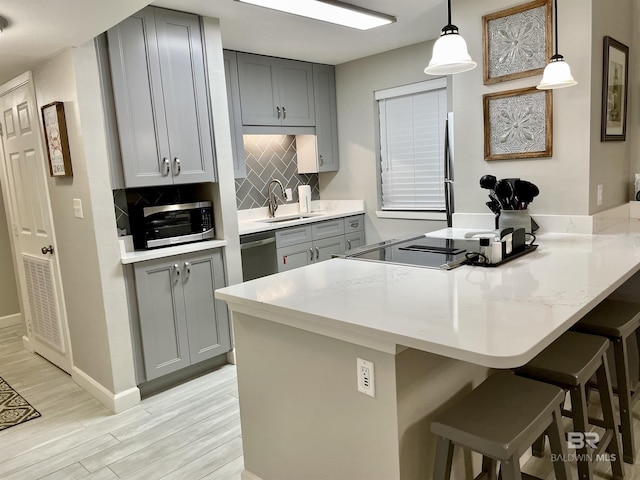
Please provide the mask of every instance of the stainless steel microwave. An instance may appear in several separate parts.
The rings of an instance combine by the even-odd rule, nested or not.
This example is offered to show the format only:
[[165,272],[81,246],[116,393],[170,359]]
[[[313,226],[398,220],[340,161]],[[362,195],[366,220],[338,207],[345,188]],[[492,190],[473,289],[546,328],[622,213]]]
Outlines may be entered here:
[[135,249],[148,249],[206,240],[215,238],[212,211],[212,204],[209,200],[200,202],[142,207],[129,207],[131,227]]

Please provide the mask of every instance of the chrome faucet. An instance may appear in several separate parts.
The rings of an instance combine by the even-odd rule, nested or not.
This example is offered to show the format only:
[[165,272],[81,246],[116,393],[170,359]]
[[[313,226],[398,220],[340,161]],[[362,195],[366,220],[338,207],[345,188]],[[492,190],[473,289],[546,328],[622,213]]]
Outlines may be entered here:
[[268,197],[269,217],[274,217],[276,211],[278,207],[277,198],[273,189],[273,185],[279,185],[281,192],[281,197],[285,198],[285,193],[284,188],[281,182],[276,179],[272,179],[268,186]]

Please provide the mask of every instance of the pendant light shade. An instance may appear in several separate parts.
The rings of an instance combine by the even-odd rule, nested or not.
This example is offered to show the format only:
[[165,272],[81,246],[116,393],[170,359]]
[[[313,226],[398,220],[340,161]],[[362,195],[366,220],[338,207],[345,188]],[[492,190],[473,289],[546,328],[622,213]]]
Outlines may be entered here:
[[565,61],[563,56],[558,53],[558,19],[557,0],[555,0],[555,54],[550,60],[543,73],[543,77],[537,88],[543,90],[556,89],[574,86],[578,83],[573,77],[569,66]]
[[472,60],[468,52],[467,45],[463,37],[459,34],[458,27],[451,24],[451,0],[448,0],[448,17],[449,23],[442,29],[440,37],[435,43],[433,49],[432,58],[424,72],[431,75],[444,75],[460,73],[470,70],[476,67],[477,63]]

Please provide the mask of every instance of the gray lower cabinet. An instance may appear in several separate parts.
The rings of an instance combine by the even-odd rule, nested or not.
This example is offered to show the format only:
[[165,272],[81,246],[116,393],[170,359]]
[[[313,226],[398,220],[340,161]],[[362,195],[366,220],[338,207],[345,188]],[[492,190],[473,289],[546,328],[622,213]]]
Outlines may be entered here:
[[200,21],[198,16],[154,7],[146,7],[109,30],[107,34],[113,89],[124,175],[125,187],[138,187],[215,181],[214,153]]
[[335,254],[340,254],[351,248],[364,245],[364,228],[363,215],[356,215],[350,217],[328,220],[301,226],[282,229],[276,232],[276,240],[278,268],[278,272],[286,271],[329,259]]
[[196,363],[228,352],[231,347],[228,312],[225,303],[214,298],[214,290],[226,285],[221,251],[201,252],[142,262],[134,265],[135,284],[140,326],[140,331],[146,380],[151,380],[176,371]]
[[311,63],[237,52],[237,57],[239,88],[241,101],[241,113],[243,125],[254,126],[315,126],[315,108],[313,88],[313,72]]

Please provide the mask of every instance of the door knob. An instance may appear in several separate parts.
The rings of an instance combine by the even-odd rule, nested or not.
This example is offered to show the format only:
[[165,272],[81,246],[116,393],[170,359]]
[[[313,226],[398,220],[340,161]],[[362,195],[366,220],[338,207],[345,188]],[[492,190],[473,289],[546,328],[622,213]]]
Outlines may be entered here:
[[45,255],[48,253],[53,255],[54,249],[52,245],[47,246],[49,247],[42,247],[41,252],[43,252],[41,253]]

